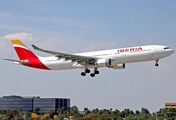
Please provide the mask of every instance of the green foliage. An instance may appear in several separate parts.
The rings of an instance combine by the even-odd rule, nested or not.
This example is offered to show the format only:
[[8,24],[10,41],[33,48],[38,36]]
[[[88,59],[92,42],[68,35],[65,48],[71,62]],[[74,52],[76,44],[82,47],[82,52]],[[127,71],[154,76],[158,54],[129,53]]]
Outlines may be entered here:
[[123,118],[122,117],[118,117],[117,120],[123,120]]
[[60,107],[57,109],[57,113],[59,116],[65,114],[67,111],[65,107]]
[[78,111],[77,105],[76,107],[75,105],[71,107],[70,110],[70,115],[73,116],[79,114],[79,109]]
[[2,119],[4,120],[9,120],[10,118],[11,117],[7,116]]
[[15,120],[24,120],[22,118],[18,117],[16,117]]
[[60,120],[64,118],[64,115],[58,115],[58,119],[60,119]]
[[30,112],[29,111],[26,115],[26,118],[30,118],[32,113]]
[[112,120],[117,120],[118,117],[116,116],[112,116]]
[[140,115],[140,111],[138,110],[136,110],[135,113],[136,115]]
[[[97,108],[91,110],[85,107],[83,113],[79,113],[77,106],[73,106],[69,109],[68,113],[67,111],[65,108],[58,108],[56,113],[52,110],[47,110],[49,111],[45,112],[45,115],[39,115],[39,118],[39,119],[44,120],[54,119],[53,118],[53,116],[57,114],[57,119],[61,119],[60,120],[67,117],[67,114],[69,115],[68,116],[72,116],[76,119],[74,120],[157,120],[165,120],[163,119],[170,120],[175,120],[176,114],[176,109],[174,108],[165,109],[161,109],[158,111],[151,114],[150,113],[148,109],[144,108],[141,109],[141,111],[137,110],[134,113],[133,111],[129,109],[125,109],[122,111],[120,111],[116,109],[114,111],[111,109],[102,109],[100,110]],[[0,110],[0,120],[22,120],[22,116],[24,118],[25,116],[25,120],[33,120],[35,119],[31,117],[31,113],[29,112],[27,113],[18,109],[13,109],[15,110]],[[39,114],[38,110],[40,109],[36,108],[34,111],[38,113]]]
[[35,107],[34,110],[34,112],[38,114],[38,113],[40,109],[39,107]]
[[150,114],[149,110],[147,108],[143,108],[142,106],[141,113],[142,114]]
[[[90,112],[90,110],[88,108],[84,108],[84,114],[89,114]],[[94,112],[96,112],[95,110]]]
[[3,110],[0,110],[0,114],[6,114],[8,110],[5,109],[1,109]]

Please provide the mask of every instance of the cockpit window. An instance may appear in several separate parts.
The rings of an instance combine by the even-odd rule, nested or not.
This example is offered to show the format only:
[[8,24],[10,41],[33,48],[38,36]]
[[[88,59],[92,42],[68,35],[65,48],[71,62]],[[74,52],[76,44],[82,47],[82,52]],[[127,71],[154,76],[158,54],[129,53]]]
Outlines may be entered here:
[[169,47],[165,47],[164,49],[171,49]]

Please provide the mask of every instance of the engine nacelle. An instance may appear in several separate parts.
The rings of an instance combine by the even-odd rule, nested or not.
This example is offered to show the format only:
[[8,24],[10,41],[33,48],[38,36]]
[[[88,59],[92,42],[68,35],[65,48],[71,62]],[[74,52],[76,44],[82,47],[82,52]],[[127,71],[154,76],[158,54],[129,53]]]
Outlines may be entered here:
[[114,69],[125,69],[125,64],[116,64],[118,65],[114,65],[113,68]]
[[106,58],[104,59],[99,59],[93,64],[95,65],[103,67],[110,67],[111,65],[111,59],[110,58]]

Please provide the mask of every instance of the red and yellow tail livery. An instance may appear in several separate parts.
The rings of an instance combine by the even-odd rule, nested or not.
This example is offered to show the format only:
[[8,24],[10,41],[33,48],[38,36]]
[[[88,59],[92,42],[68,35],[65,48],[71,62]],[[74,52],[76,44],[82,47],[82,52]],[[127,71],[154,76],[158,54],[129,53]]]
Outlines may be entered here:
[[20,40],[16,39],[15,40],[11,40],[11,44],[12,43],[17,54],[20,60],[21,64],[31,67],[42,69],[46,69],[49,70],[49,68],[48,68],[39,60],[38,56],[37,56],[26,47]]

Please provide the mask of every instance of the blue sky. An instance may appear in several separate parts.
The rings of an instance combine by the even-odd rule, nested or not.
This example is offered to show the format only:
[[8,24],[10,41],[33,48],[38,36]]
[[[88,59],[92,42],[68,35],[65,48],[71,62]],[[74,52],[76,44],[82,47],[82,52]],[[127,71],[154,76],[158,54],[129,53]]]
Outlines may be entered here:
[[[13,1],[9,0],[2,0],[0,6],[0,59],[7,58],[18,59],[18,58],[10,42],[11,39],[19,39],[35,53],[41,56],[49,56],[49,54],[39,52],[32,49],[31,44],[35,44],[41,47],[55,51],[68,53],[72,53],[108,49],[114,49],[114,48],[149,44],[166,45],[176,50],[176,1],[172,0],[168,1],[162,0],[135,1],[111,0],[112,1],[104,0],[95,0],[84,1],[78,0],[74,1],[70,0],[66,1],[29,0],[24,1],[20,0]],[[163,107],[165,102],[176,102],[175,73],[176,69],[176,55],[174,54],[166,58],[160,60],[160,65],[157,69],[154,65],[155,61],[147,62],[126,64],[126,69],[122,70],[114,70],[107,68],[100,68],[100,74],[94,78],[89,77],[89,75],[81,78],[80,74],[83,70],[46,71],[15,65],[11,62],[3,61],[0,62],[0,70],[1,74],[0,81],[0,96],[7,95],[14,95],[29,96],[38,95],[42,97],[65,97],[71,99],[71,105],[77,105],[80,111],[85,107],[92,108],[108,109],[112,108],[122,110],[126,108],[129,108],[133,110],[139,110],[143,107],[147,108],[152,112],[156,111]]]

